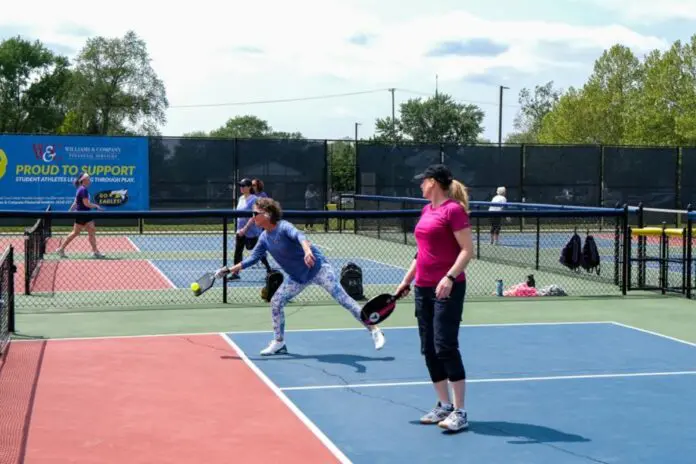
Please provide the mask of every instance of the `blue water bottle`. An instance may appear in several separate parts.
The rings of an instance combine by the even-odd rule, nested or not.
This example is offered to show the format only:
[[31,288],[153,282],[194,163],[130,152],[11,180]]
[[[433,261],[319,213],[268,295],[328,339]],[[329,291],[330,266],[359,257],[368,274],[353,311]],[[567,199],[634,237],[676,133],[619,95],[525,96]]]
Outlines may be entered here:
[[503,281],[502,279],[498,279],[496,282],[496,295],[499,296],[503,296]]

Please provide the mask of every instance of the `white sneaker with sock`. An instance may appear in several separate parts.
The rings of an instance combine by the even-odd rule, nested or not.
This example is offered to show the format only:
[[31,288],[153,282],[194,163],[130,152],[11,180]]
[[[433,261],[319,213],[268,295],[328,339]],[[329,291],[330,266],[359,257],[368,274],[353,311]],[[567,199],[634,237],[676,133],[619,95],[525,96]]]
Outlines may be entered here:
[[371,331],[371,336],[372,336],[376,351],[377,350],[381,350],[383,347],[385,343],[385,338],[383,333],[381,329],[375,328],[375,329]]
[[270,343],[267,347],[260,352],[261,356],[266,356],[283,353],[287,353],[287,349],[286,345],[284,341],[278,341],[274,339]]

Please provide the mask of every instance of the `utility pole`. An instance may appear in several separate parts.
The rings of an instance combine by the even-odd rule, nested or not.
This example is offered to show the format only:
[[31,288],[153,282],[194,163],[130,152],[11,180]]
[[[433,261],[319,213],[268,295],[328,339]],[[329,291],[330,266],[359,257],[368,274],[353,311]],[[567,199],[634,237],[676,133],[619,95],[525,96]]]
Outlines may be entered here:
[[502,122],[503,102],[503,91],[510,88],[500,85],[499,88],[499,111],[498,144],[500,148],[502,145]]
[[391,92],[392,104],[391,102],[392,108],[392,129],[395,134],[395,88],[390,88],[389,91]]
[[362,124],[358,122],[355,122],[354,125],[354,129],[355,133],[354,138],[356,146],[356,151],[359,138],[358,135],[358,127]]

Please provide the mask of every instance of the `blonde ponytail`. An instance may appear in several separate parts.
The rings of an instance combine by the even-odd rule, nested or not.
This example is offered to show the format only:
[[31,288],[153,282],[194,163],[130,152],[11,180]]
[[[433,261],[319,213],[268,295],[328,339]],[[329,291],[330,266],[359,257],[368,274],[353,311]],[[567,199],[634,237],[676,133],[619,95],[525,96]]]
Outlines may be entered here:
[[448,192],[450,198],[458,202],[464,209],[469,214],[469,196],[466,187],[460,182],[456,180],[452,180],[452,182],[449,187]]

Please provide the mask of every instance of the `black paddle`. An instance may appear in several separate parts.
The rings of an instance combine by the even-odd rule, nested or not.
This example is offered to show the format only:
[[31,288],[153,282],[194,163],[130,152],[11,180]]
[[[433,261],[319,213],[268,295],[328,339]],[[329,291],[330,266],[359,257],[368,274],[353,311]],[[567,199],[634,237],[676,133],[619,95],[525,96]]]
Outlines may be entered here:
[[375,325],[387,319],[395,309],[397,301],[408,293],[411,287],[407,287],[400,292],[401,293],[395,295],[386,293],[378,295],[370,299],[363,307],[361,311],[361,318],[364,323],[368,325]]

